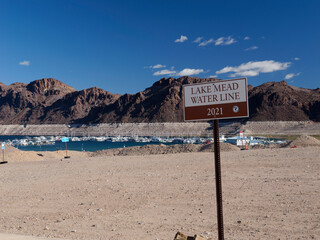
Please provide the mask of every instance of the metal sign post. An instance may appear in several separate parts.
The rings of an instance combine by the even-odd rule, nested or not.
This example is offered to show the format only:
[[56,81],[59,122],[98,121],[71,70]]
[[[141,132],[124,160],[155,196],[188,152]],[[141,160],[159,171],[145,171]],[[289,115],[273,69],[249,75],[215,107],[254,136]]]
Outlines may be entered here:
[[215,166],[216,186],[216,194],[217,212],[218,232],[218,234],[219,240],[224,240],[224,233],[223,218],[223,214],[222,193],[222,186],[221,173],[220,152],[219,130],[219,120],[213,120],[213,126],[214,146]]
[[4,164],[8,162],[6,161],[5,160],[5,153],[4,152],[5,148],[5,144],[6,143],[2,142],[2,147],[3,159],[1,163],[0,161],[0,164]]
[[243,144],[244,146],[243,141],[243,133],[244,132],[240,131],[240,135],[241,145],[241,149],[243,149]]
[[218,240],[224,240],[223,212],[222,193],[221,165],[220,158],[219,124],[219,119],[225,119],[245,117],[249,117],[248,105],[247,78],[242,78],[240,79],[236,79],[210,82],[206,83],[185,85],[183,86],[184,116],[185,121],[213,120],[214,153],[215,163],[216,195],[217,212],[218,234]]
[[63,142],[65,142],[66,150],[66,156],[63,158],[70,158],[70,156],[68,156],[67,151],[67,142],[69,142],[69,138],[67,137],[65,137],[60,140]]

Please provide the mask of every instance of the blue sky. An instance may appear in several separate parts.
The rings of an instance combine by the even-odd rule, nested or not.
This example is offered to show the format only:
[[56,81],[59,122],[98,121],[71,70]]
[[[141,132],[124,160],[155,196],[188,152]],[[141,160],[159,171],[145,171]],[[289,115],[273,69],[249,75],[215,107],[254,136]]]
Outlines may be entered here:
[[175,0],[167,1],[137,1],[60,0],[0,0],[0,82],[7,84],[18,82],[28,83],[34,80],[47,77],[55,78],[79,90],[95,86],[114,93],[134,93],[144,90],[162,77],[179,77],[183,75],[202,77],[214,76],[221,79],[228,79],[247,76],[249,84],[256,86],[265,82],[287,80],[290,85],[308,88],[318,88],[320,72],[320,13],[320,0],[264,1],[250,0],[202,1]]

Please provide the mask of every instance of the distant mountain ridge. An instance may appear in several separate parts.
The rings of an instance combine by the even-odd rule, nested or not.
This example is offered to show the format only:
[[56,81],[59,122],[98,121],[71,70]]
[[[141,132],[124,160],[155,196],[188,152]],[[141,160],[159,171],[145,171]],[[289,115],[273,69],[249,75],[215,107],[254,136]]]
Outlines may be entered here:
[[[47,78],[34,81],[28,84],[18,83],[7,85],[0,83],[0,124],[39,124],[43,123],[50,124],[58,123],[62,124],[77,123],[128,122],[183,122],[183,114],[182,87],[185,84],[216,81],[212,78],[182,77],[177,79],[173,78],[163,78],[156,82],[149,88],[135,94],[113,94],[97,87],[77,91],[73,88],[55,79]],[[301,121],[310,120],[320,122],[320,89],[308,89],[293,87],[284,81],[265,83],[256,87],[249,86],[249,104],[250,120],[257,121]]]
[[110,103],[117,99],[120,95],[110,93],[98,88],[93,88],[77,91],[73,88],[55,79],[49,78],[39,79],[28,84],[18,83],[12,84],[8,86],[0,83],[0,124],[28,124],[51,123],[71,123],[85,116],[93,107]]
[[249,90],[249,103],[250,119],[256,121],[303,121],[310,120],[320,122],[320,88],[314,89],[310,89],[300,88],[288,85],[286,81],[282,81],[280,82],[273,82],[265,83]]

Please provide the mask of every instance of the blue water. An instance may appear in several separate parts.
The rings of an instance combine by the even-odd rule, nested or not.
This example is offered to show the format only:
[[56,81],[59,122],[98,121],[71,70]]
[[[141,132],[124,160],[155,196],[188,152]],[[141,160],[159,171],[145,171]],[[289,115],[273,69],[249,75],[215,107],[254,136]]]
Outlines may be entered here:
[[[73,142],[71,141],[67,143],[67,149],[69,150],[80,151],[88,151],[92,152],[100,150],[110,149],[115,148],[119,148],[135,146],[143,146],[149,144],[158,144],[160,143],[155,143],[149,142],[145,143],[137,142],[109,142],[103,141],[105,142],[93,141],[77,141]],[[54,145],[39,145],[17,146],[13,146],[21,150],[28,151],[47,151],[66,150],[66,144],[61,142],[62,141],[56,141]],[[1,136],[0,134],[0,142],[4,142],[8,140],[20,139],[24,139],[30,137],[34,137],[32,136]],[[171,144],[173,143],[168,143]]]
[[[87,141],[71,142],[71,141],[67,143],[67,149],[69,150],[80,151],[88,151],[92,152],[100,150],[110,149],[115,148],[119,148],[135,146],[143,146],[149,144],[159,144],[157,143],[152,143],[124,142],[105,142],[91,141]],[[56,140],[55,145],[41,145],[21,146],[17,147],[18,149],[26,151],[51,151],[62,150],[66,150],[66,144],[61,142],[62,141],[57,141]]]

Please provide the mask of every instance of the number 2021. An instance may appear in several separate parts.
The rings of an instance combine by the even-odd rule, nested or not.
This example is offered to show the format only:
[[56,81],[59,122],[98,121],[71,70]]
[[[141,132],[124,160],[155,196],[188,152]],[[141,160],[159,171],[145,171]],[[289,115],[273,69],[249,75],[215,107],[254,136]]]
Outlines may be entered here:
[[207,111],[208,111],[207,116],[210,116],[223,115],[223,113],[222,108],[208,108]]

